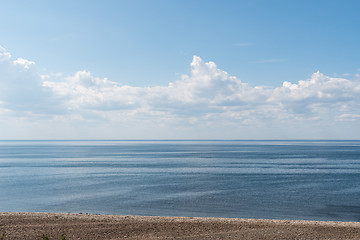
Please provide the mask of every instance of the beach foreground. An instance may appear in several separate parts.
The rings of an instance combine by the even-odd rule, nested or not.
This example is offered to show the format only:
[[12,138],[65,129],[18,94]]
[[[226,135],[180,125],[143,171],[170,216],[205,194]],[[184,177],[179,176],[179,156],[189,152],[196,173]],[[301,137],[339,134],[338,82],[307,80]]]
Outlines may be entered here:
[[42,239],[42,234],[46,234],[51,239],[84,239],[360,239],[360,222],[329,222],[307,221],[268,220],[246,219],[206,218],[172,217],[117,216],[113,215],[79,214],[53,213],[0,213],[0,240],[13,239]]

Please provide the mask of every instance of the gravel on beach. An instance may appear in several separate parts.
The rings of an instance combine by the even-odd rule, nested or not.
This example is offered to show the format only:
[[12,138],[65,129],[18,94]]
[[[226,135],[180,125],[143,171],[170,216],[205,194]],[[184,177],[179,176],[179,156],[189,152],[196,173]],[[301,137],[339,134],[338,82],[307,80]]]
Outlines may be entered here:
[[360,222],[331,222],[309,221],[273,220],[251,219],[217,218],[173,217],[125,216],[111,215],[83,214],[57,213],[0,213],[0,240],[42,239],[43,234],[46,234],[50,240],[95,239],[335,239],[360,239]]

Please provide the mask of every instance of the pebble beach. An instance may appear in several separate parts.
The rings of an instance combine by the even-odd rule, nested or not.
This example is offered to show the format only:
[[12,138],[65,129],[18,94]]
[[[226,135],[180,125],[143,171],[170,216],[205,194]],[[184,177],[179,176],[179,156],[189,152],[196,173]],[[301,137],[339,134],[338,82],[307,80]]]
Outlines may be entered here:
[[5,212],[0,214],[0,240],[15,239],[19,240],[26,239],[41,239],[45,235],[50,239],[166,239],[338,239],[360,239],[360,222],[291,221],[285,220],[244,219],[236,218],[213,218],[177,217],[133,216],[105,215],[89,214],[55,213],[11,213]]

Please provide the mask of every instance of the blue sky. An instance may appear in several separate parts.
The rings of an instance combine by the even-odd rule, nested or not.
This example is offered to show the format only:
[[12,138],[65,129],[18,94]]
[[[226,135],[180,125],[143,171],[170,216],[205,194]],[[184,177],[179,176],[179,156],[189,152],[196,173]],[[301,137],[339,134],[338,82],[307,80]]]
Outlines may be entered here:
[[360,114],[359,110],[360,48],[359,17],[360,1],[187,1],[3,1],[0,19],[0,64],[0,122],[3,126],[1,133],[3,139],[75,138],[150,139],[163,138],[274,139],[283,138],[358,139]]

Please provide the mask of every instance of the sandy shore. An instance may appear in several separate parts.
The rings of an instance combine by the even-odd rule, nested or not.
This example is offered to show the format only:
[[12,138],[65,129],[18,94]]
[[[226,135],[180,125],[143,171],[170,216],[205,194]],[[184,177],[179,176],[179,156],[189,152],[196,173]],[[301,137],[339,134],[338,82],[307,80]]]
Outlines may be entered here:
[[15,239],[19,240],[24,239],[41,239],[43,233],[46,233],[50,239],[62,239],[62,234],[67,240],[76,239],[360,239],[360,222],[328,222],[306,221],[268,220],[242,219],[210,218],[161,217],[122,216],[106,215],[82,214],[35,213],[0,213],[0,240]]

